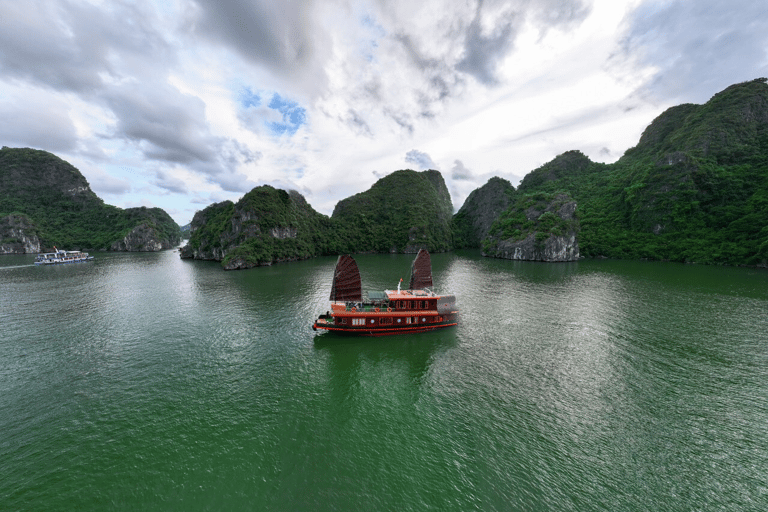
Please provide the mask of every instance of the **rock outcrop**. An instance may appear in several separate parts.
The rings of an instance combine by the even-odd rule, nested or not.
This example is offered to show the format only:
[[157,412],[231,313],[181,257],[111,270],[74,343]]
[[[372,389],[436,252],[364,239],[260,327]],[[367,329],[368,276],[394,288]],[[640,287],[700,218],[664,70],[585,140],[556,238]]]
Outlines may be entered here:
[[154,252],[175,247],[173,243],[155,228],[146,223],[142,223],[134,228],[125,236],[120,240],[116,241],[110,246],[109,250],[114,251],[139,252]]
[[515,190],[509,181],[499,177],[493,177],[486,184],[470,193],[466,200],[453,219],[454,242],[456,247],[480,247],[482,241],[487,236],[494,221],[512,204]]
[[541,193],[519,197],[513,207],[492,226],[489,237],[483,242],[483,254],[487,256],[506,259],[528,261],[559,262],[576,261],[579,257],[578,235],[579,229],[579,222],[576,214],[577,204],[568,194],[545,194]]
[[13,215],[14,214],[0,218],[0,254],[12,254],[37,253],[41,252],[41,245],[36,228],[28,217],[19,214]]
[[221,261],[225,270],[245,269],[280,262],[299,260],[322,254],[325,248],[328,218],[312,209],[303,196],[295,191],[288,192],[265,185],[252,190],[236,203],[229,201],[213,204],[195,214],[191,224],[189,242],[181,251],[181,258]]

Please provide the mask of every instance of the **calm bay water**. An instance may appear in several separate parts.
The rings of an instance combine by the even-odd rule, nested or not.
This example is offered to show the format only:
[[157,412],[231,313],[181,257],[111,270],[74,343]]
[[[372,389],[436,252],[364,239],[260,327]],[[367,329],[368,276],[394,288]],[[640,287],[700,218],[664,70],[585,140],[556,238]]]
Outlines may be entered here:
[[[472,251],[431,255],[436,288],[456,293],[462,314],[459,327],[441,332],[374,339],[343,338],[311,331],[311,321],[327,308],[335,257],[225,273],[216,263],[181,261],[176,252],[153,254],[101,254],[90,264],[38,268],[28,256],[0,256],[0,510],[601,510],[768,510],[768,271],[641,262],[586,261],[570,264],[537,264],[485,259]],[[365,289],[395,288],[400,277],[407,281],[412,255],[357,255]]]

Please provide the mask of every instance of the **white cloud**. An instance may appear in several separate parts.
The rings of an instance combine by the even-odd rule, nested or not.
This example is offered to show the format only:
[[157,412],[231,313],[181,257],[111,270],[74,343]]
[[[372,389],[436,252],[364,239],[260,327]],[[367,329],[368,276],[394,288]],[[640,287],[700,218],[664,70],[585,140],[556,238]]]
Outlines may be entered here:
[[330,215],[337,201],[370,187],[378,178],[406,165],[441,169],[457,209],[472,190],[498,174],[516,184],[523,175],[565,151],[578,148],[594,160],[613,161],[637,142],[644,127],[668,106],[687,101],[700,102],[732,83],[768,74],[768,17],[761,5],[741,0],[724,6],[714,0],[693,3],[676,0],[539,0],[412,1],[342,0],[331,2],[288,0],[279,4],[265,0],[207,0],[84,2],[30,0],[0,4],[0,144],[44,148],[80,167],[96,191],[120,205],[157,204],[185,224],[200,207],[226,199],[236,200],[255,185],[264,183],[300,190],[315,209]]
[[427,153],[413,149],[407,152],[405,156],[405,161],[410,164],[413,164],[417,170],[422,171],[420,170],[434,169],[437,167],[431,158]]

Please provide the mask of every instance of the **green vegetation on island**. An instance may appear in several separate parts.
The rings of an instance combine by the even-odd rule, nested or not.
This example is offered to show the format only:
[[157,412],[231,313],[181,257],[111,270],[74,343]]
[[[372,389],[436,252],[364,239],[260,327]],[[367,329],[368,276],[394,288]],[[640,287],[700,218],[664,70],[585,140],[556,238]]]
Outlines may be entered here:
[[[17,218],[22,216],[31,227],[26,231],[38,236],[43,248],[51,247],[105,250],[152,250],[160,244],[167,248],[177,245],[181,240],[178,226],[165,211],[159,208],[135,208],[123,209],[106,204],[92,192],[86,178],[71,164],[48,152],[26,148],[13,148],[3,147],[0,151],[0,219],[8,217]],[[132,240],[131,233],[138,228],[150,234],[153,243],[145,245],[147,238]],[[127,247],[125,240],[127,236],[129,240]]]
[[[595,163],[579,151],[569,151],[527,174],[517,188],[498,176],[471,193],[458,213],[453,216],[450,194],[439,171],[398,170],[379,180],[368,190],[339,201],[330,218],[315,211],[298,192],[257,186],[236,203],[227,200],[198,211],[187,232],[190,239],[181,256],[222,261],[224,268],[244,268],[329,254],[372,252],[414,253],[423,248],[433,252],[465,247],[481,247],[488,256],[562,262],[582,256],[768,266],[768,85],[765,78],[730,86],[703,105],[684,104],[666,110],[645,129],[637,145],[612,164]],[[4,148],[0,152],[0,252],[27,251],[36,245],[115,250],[154,250],[180,242],[180,228],[161,208],[119,208],[105,204],[93,193],[84,177],[71,165],[46,151]]]
[[[528,174],[513,194],[517,197],[541,193],[570,195],[578,204],[577,212],[580,223],[579,244],[582,256],[738,265],[768,265],[768,85],[764,78],[728,87],[704,105],[682,105],[668,109],[646,128],[638,144],[614,164],[594,163],[579,151],[569,151]],[[513,226],[520,226],[520,207],[513,206],[498,218],[496,230],[516,237]]]
[[541,250],[545,240],[551,236],[561,237],[571,233],[578,233],[579,229],[578,218],[570,210],[575,209],[575,204],[569,195],[561,193],[557,194],[540,192],[534,193],[520,193],[515,196],[515,201],[509,209],[493,223],[488,236],[484,241],[483,249],[486,253],[491,251],[494,240],[507,240],[513,242],[518,242],[526,239],[532,235],[535,239],[535,243]]
[[330,234],[328,217],[316,212],[298,192],[288,192],[265,185],[253,189],[236,203],[229,201],[214,204],[197,213],[192,221],[189,241],[182,251],[182,257],[198,259],[219,260],[226,269],[246,268],[270,264],[274,262],[304,259],[326,253]]
[[267,185],[256,187],[235,204],[229,201],[214,204],[197,213],[191,224],[189,243],[182,251],[182,257],[221,261],[225,269],[249,268],[278,262],[305,259],[319,255],[362,252],[416,252],[421,248],[437,251],[451,249],[451,201],[442,176],[436,171],[417,172],[402,169],[382,178],[368,190],[339,202],[330,218],[315,211],[298,192],[280,190]]
[[391,252],[417,253],[421,248],[434,252],[446,251],[453,248],[451,228],[452,214],[452,205],[449,193],[441,174],[434,170],[419,172],[411,170],[398,170],[377,181],[369,190],[340,201],[336,206],[332,216],[337,252],[376,252],[380,253]]

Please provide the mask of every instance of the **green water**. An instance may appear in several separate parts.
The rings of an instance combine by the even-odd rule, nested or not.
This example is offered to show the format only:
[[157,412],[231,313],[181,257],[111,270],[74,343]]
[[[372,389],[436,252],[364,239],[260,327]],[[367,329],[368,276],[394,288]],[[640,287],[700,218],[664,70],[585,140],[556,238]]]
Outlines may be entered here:
[[[462,314],[459,327],[431,333],[372,339],[343,338],[311,331],[311,321],[327,308],[335,257],[226,273],[215,263],[181,261],[176,254],[101,254],[90,264],[35,268],[29,256],[0,257],[0,510],[348,510],[353,511],[584,510],[767,510],[768,499],[768,271],[644,262],[586,261],[570,264],[538,264],[485,259],[472,252],[431,255],[437,289],[456,293]],[[395,288],[400,277],[407,281],[412,255],[357,256],[365,289]]]

